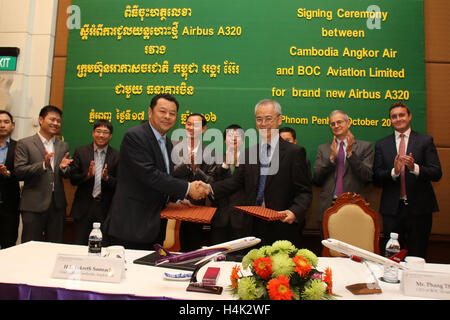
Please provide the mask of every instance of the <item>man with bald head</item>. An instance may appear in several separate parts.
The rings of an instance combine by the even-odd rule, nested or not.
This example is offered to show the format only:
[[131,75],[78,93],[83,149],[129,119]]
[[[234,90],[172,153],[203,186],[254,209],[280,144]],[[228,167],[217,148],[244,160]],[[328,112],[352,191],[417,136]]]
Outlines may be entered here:
[[314,166],[313,183],[321,188],[318,217],[319,222],[321,222],[325,210],[330,207],[333,200],[337,198],[340,194],[347,192],[353,192],[364,195],[365,187],[372,179],[372,171],[374,155],[372,144],[368,141],[356,140],[350,130],[351,122],[347,114],[343,111],[339,110],[334,110],[329,117],[329,123],[333,137],[332,141],[321,144],[318,148]]
[[[245,162],[239,165],[233,177],[211,184],[214,197],[219,198],[226,196],[242,187],[246,201],[240,205],[263,206],[284,213],[285,217],[279,221],[267,222],[258,218],[254,218],[253,227],[253,234],[261,239],[261,245],[268,245],[278,240],[290,240],[295,246],[300,246],[300,241],[305,219],[305,213],[311,203],[312,197],[311,181],[308,176],[306,161],[306,152],[303,147],[287,142],[279,137],[278,127],[282,124],[282,113],[280,104],[273,100],[264,99],[258,102],[255,107],[255,122],[259,137],[259,142],[254,146],[245,149]],[[256,156],[257,161],[252,161],[252,156]]]

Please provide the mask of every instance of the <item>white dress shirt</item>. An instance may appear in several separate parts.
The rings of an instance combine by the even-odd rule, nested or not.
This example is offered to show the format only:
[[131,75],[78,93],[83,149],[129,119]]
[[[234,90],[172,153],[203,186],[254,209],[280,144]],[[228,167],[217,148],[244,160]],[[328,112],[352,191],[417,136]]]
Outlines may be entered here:
[[[54,148],[55,141],[55,137],[52,137],[49,141],[38,132],[38,134],[42,142],[47,153],[54,153],[55,151],[55,146]],[[53,172],[54,170],[54,156],[52,156],[50,160],[51,165]],[[43,167],[46,171],[45,162],[44,160]]]

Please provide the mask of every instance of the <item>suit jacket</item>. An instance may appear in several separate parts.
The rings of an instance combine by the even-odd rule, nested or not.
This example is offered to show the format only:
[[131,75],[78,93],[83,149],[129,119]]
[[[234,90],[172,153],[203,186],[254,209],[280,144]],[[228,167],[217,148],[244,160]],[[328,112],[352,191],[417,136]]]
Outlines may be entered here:
[[[418,164],[420,172],[417,177],[406,168],[405,169],[406,192],[409,205],[409,213],[416,215],[425,215],[439,210],[434,191],[431,182],[439,181],[442,175],[441,166],[435,145],[431,136],[419,133],[411,130],[406,152],[406,154],[412,153],[416,164]],[[374,179],[375,183],[383,188],[380,205],[380,213],[384,215],[395,215],[397,211],[400,195],[400,177],[394,180],[391,175],[392,168],[394,167],[394,160],[397,154],[395,139],[395,133],[376,142],[375,149],[374,172]]]
[[[189,164],[183,163],[185,157],[184,153],[188,139],[182,139],[184,140],[177,141],[173,143],[172,158],[175,162],[173,174],[174,177],[185,180],[189,182],[200,180],[205,182],[209,184],[214,181],[214,174],[216,167],[214,160],[213,155],[210,151],[206,146],[202,144],[202,163],[197,165],[197,170],[195,174]],[[188,199],[195,205],[205,205],[205,199],[199,200]],[[209,155],[211,156],[206,158],[208,159],[207,164],[204,160],[203,155]],[[195,156],[200,157],[200,153]]]
[[0,175],[0,191],[4,207],[9,213],[19,213],[20,190],[19,183],[15,175],[14,170],[14,158],[17,141],[10,139],[5,164],[6,168],[10,171],[11,175],[8,177]]
[[[88,211],[88,207],[91,203],[93,189],[95,181],[95,177],[87,178],[90,162],[94,160],[94,145],[92,142],[91,144],[79,147],[75,150],[70,172],[70,180],[72,184],[77,187],[70,215],[76,219],[82,218]],[[116,179],[119,160],[119,151],[109,146],[108,146],[105,158],[105,164],[107,164],[108,176],[108,181],[101,180],[101,194],[102,200],[101,204],[103,216],[106,217],[109,208],[112,200],[116,184]]]
[[[374,156],[373,147],[369,141],[355,140],[353,147],[352,155],[346,158],[344,167],[343,184],[344,192],[354,192],[365,196],[365,186],[372,180],[373,168],[373,160]],[[336,163],[332,163],[329,158],[331,153],[331,142],[319,145],[314,165],[313,183],[322,188],[321,190],[318,210],[318,218],[321,222],[325,210],[329,208],[334,196],[337,174],[337,167]]]
[[[173,177],[167,174],[163,156],[157,140],[148,122],[130,129],[125,133],[121,145],[116,189],[105,225],[108,234],[122,240],[143,243],[151,243],[157,238],[160,228],[160,212],[166,205],[168,196],[178,199],[184,199],[188,186],[188,182]],[[170,172],[173,172],[173,163],[170,158],[171,151],[173,147],[171,142],[167,138],[166,147],[168,152],[170,165]]]
[[[294,213],[299,223],[303,222],[307,210],[312,200],[312,190],[306,162],[306,150],[302,147],[279,139],[274,155],[275,157],[278,151],[279,159],[278,171],[274,174],[267,176],[264,191],[264,199],[266,207],[274,210],[281,211],[289,209]],[[259,144],[245,150],[245,163],[240,164],[233,177],[213,183],[212,186],[214,197],[219,199],[236,191],[242,188],[245,195],[246,202],[240,205],[255,205],[260,174],[259,149]],[[251,154],[256,155],[258,159],[257,163],[253,164],[249,161]],[[277,160],[272,157],[272,164]]]
[[[246,203],[246,196],[243,190],[238,190],[227,197],[216,200],[213,204],[218,208],[215,213],[211,222],[214,227],[225,227],[231,223],[232,228],[242,229],[244,227],[252,224],[252,216],[244,213],[233,208],[234,205],[241,205]],[[217,165],[217,168],[215,172],[215,176],[214,181],[220,181],[232,177],[237,173],[237,168],[232,175],[230,169],[226,169],[221,166],[223,165]]]
[[44,169],[45,148],[38,134],[35,135],[19,140],[16,147],[15,160],[14,164],[16,177],[24,182],[20,204],[20,211],[37,212],[44,212],[49,208],[52,198],[52,193],[54,193],[55,203],[56,208],[65,210],[66,204],[66,200],[62,177],[69,177],[69,170],[63,171],[58,167],[65,154],[69,151],[68,144],[56,138],[54,145],[54,166],[55,170],[49,169]]

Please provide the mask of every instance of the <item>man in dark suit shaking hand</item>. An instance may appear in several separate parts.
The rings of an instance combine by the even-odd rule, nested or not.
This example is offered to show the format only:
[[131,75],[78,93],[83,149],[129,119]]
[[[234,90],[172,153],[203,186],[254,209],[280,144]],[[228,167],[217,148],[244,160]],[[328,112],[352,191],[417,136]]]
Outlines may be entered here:
[[161,220],[160,213],[166,205],[169,199],[183,199],[189,195],[195,200],[206,196],[204,189],[200,186],[201,182],[195,181],[190,183],[172,176],[174,165],[170,157],[173,146],[166,134],[175,124],[179,105],[177,100],[170,94],[160,94],[152,98],[148,112],[149,121],[130,129],[125,133],[120,148],[120,157],[116,188],[109,213],[105,223],[112,244],[121,245],[127,248],[153,250],[153,244],[163,242],[165,235],[166,220]]
[[378,141],[375,146],[374,175],[374,181],[383,188],[380,205],[380,212],[383,217],[383,230],[386,241],[392,231],[399,234],[401,246],[408,250],[408,255],[426,258],[426,251],[432,224],[432,212],[438,211],[438,206],[431,182],[439,181],[442,175],[440,162],[432,137],[411,130],[410,125],[412,115],[408,107],[402,103],[396,102],[390,108],[389,114],[395,133]]

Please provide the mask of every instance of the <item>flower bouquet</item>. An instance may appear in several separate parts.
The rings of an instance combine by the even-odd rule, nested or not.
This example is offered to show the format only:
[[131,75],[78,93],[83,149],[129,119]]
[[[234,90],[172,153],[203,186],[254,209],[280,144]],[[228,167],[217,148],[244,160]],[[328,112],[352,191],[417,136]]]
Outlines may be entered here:
[[273,243],[273,246],[264,246],[259,249],[253,249],[243,258],[242,263],[243,269],[250,269],[252,275],[248,276],[244,276],[240,266],[236,265],[233,269],[230,277],[232,293],[240,299],[245,300],[270,299],[277,300],[310,300],[329,299],[333,298],[332,287],[332,278],[331,269],[327,268],[324,273],[317,270],[318,258],[314,253],[306,249],[298,249],[289,241],[281,240]]

